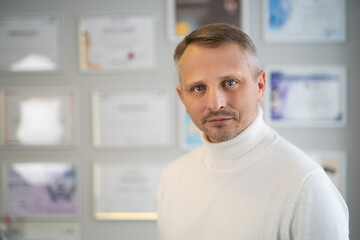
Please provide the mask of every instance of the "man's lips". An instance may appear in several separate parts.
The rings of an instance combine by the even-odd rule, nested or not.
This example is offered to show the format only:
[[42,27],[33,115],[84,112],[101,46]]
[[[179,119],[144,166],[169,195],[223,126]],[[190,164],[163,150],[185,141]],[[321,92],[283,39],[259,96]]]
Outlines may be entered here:
[[213,117],[206,119],[206,123],[207,122],[211,124],[222,124],[227,122],[233,119],[232,117],[226,116],[216,116],[218,117]]
[[238,119],[238,115],[234,112],[222,110],[221,111],[213,112],[211,112],[201,118],[202,123],[205,124],[205,123],[217,125],[215,124],[224,124],[232,120],[234,120]]

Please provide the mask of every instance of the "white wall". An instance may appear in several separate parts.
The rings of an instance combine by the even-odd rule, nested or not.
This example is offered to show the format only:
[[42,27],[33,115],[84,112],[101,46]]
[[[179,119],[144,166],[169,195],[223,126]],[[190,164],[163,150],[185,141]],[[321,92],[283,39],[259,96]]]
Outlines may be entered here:
[[[119,161],[145,161],[151,156],[152,161],[165,163],[171,161],[182,153],[175,145],[168,149],[140,150],[97,150],[92,145],[91,108],[90,95],[93,89],[100,87],[163,86],[174,88],[177,80],[172,61],[172,56],[175,45],[167,40],[166,29],[166,7],[165,0],[134,0],[130,1],[112,0],[64,0],[60,1],[52,0],[0,0],[0,13],[37,13],[50,12],[61,13],[64,18],[64,40],[65,62],[66,69],[61,74],[21,75],[0,75],[0,87],[63,86],[70,86],[78,88],[80,92],[81,141],[78,148],[71,150],[18,150],[0,149],[0,161],[9,160],[40,159],[77,159],[81,164],[82,171],[81,180],[82,195],[81,202],[81,215],[78,221],[82,229],[84,239],[90,240],[107,239],[157,239],[156,226],[156,221],[96,221],[93,216],[92,179],[92,162],[99,159],[119,159]],[[262,32],[262,2],[258,1],[250,1],[250,33],[258,48],[260,62],[264,66],[271,64],[339,64],[346,65],[348,73],[348,123],[346,127],[341,129],[320,129],[302,130],[294,129],[290,130],[278,129],[280,133],[304,150],[335,150],[346,151],[348,159],[348,188],[347,201],[350,212],[350,233],[351,239],[360,239],[360,230],[357,225],[360,220],[360,191],[357,184],[360,180],[359,169],[360,171],[360,129],[357,125],[360,120],[360,95],[358,91],[360,87],[360,51],[358,45],[360,41],[360,1],[354,0],[348,0],[347,42],[338,44],[272,44],[264,42]],[[159,67],[157,71],[151,72],[131,72],[115,74],[83,74],[79,71],[78,60],[78,40],[77,35],[79,14],[90,12],[150,12],[157,15],[159,47]],[[173,128],[174,140],[177,132],[175,128],[179,122],[175,122]],[[177,108],[175,100],[171,107]],[[171,94],[176,95],[175,90]]]

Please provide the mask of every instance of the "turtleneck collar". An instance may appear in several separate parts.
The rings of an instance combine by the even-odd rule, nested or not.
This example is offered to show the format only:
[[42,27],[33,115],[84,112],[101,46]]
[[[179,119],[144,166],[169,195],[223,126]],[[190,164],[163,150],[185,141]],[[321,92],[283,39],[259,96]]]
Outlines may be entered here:
[[230,171],[236,169],[241,166],[247,161],[241,157],[246,154],[261,142],[265,137],[268,133],[270,129],[265,123],[263,119],[263,110],[259,107],[257,116],[253,122],[244,130],[240,134],[234,138],[224,142],[218,143],[211,143],[203,133],[202,136],[202,140],[206,148],[205,159],[205,163],[209,169],[217,171]]

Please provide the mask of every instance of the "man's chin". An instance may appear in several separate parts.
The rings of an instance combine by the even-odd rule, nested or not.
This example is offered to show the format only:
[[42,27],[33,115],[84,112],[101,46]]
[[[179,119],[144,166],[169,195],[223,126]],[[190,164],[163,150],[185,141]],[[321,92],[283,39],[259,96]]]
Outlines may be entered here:
[[219,134],[214,133],[208,134],[206,134],[209,141],[213,143],[218,143],[227,141],[232,139],[238,135],[239,134],[237,134],[233,132],[229,133],[223,134],[225,133]]

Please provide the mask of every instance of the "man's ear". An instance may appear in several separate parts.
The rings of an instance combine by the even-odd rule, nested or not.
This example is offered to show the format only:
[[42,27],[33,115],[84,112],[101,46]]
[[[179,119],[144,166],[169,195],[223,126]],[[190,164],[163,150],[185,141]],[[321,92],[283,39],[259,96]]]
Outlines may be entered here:
[[177,86],[176,89],[177,92],[179,97],[180,98],[182,102],[185,107],[186,112],[188,113],[188,111],[184,102],[184,99],[182,91],[180,86]]
[[257,86],[258,100],[259,103],[263,101],[266,87],[266,75],[265,71],[262,70],[258,73],[256,82]]

